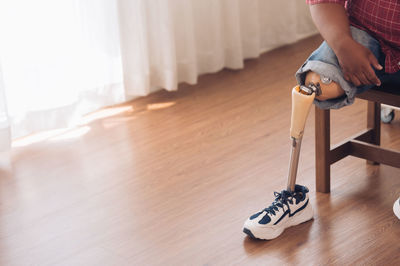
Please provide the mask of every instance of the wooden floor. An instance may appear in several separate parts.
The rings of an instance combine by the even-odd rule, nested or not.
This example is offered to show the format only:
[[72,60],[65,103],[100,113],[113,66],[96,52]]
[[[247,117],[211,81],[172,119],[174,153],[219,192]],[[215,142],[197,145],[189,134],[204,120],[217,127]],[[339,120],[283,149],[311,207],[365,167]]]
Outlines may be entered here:
[[[178,92],[160,92],[129,103],[100,111],[87,117],[88,124],[67,132],[43,134],[17,141],[13,153],[13,169],[0,172],[0,265],[276,265],[347,265],[351,264],[388,265],[400,265],[400,222],[392,213],[393,202],[400,196],[400,170],[387,166],[372,166],[359,159],[347,158],[332,167],[332,194],[315,193],[314,132],[314,110],[308,119],[299,166],[298,182],[310,187],[310,195],[315,212],[314,220],[287,230],[278,238],[272,241],[254,241],[241,232],[243,223],[248,216],[270,204],[273,199],[273,192],[285,189],[289,155],[290,92],[295,82],[294,73],[308,55],[322,40],[317,36],[265,54],[260,59],[246,61],[245,69],[240,71],[225,70],[217,74],[202,76],[196,86],[182,85]],[[366,103],[360,100],[351,107],[332,112],[332,141],[336,142],[364,128],[366,121]],[[391,125],[382,125],[382,146],[400,149],[400,119],[396,118]]]

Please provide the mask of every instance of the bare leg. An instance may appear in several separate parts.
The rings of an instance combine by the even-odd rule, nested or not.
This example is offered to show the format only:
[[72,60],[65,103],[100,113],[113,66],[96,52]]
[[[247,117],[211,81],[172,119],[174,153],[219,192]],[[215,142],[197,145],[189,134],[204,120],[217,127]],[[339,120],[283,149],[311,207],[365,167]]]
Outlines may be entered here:
[[337,98],[341,96],[345,93],[343,89],[336,82],[332,81],[328,78],[322,77],[318,74],[314,72],[311,71],[307,73],[305,83],[306,86],[310,86],[312,84],[320,84],[321,90],[321,94],[316,96],[317,99],[321,101],[325,101],[325,100]]

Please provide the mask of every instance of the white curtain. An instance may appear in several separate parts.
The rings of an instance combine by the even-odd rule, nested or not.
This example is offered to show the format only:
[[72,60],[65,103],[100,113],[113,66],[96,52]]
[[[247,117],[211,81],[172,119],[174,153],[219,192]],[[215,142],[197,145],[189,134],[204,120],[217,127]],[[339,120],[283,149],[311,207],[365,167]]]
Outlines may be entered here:
[[0,169],[9,165],[10,161],[11,136],[9,120],[7,112],[6,102],[5,100],[4,85],[2,76],[1,61],[0,63]]
[[[13,138],[44,130],[75,125],[81,115],[105,106],[118,103],[148,94],[159,89],[176,90],[179,82],[196,83],[199,74],[219,71],[225,67],[236,69],[243,68],[243,59],[257,57],[261,53],[281,45],[291,43],[316,32],[304,1],[292,0],[91,0],[1,0],[0,5],[0,57],[4,84],[0,84],[0,132],[10,132]],[[1,135],[0,149],[6,149],[10,141]]]

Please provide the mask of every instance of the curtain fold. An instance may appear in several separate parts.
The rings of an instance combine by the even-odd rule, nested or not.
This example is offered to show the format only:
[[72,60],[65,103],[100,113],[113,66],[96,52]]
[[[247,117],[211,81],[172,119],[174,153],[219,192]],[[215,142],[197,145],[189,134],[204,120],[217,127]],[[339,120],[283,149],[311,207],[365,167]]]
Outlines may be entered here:
[[1,62],[0,60],[0,169],[9,166],[10,160],[11,139],[10,124],[9,117],[8,117],[6,101],[4,87],[2,71]]
[[256,58],[262,53],[282,45],[292,43],[302,38],[312,35],[317,32],[310,18],[307,6],[304,2],[295,0],[287,1],[272,0],[268,1],[256,0],[166,0],[137,1],[119,0],[121,43],[121,51],[125,84],[126,95],[146,95],[158,89],[163,88],[171,91],[176,90],[178,82],[196,83],[198,75],[218,71],[225,67],[233,69],[243,68],[243,60],[247,58]]
[[0,5],[0,56],[2,60],[5,90],[13,137],[23,136],[37,131],[73,125],[82,114],[89,112],[104,105],[111,105],[125,100],[122,79],[122,70],[120,54],[116,4],[109,0],[89,1],[75,1],[63,0],[59,1],[43,0],[34,1],[24,0],[16,1],[2,1]]
[[284,44],[292,43],[316,32],[305,3],[297,0],[281,1],[277,0],[80,0],[5,0],[0,2],[0,59],[2,63],[4,82],[0,95],[1,117],[7,117],[13,138],[23,136],[37,131],[75,125],[81,115],[107,105],[111,105],[149,94],[159,89],[176,90],[180,81],[195,85],[199,74],[215,72],[225,68],[238,69],[243,68],[243,59],[258,57],[261,53]]

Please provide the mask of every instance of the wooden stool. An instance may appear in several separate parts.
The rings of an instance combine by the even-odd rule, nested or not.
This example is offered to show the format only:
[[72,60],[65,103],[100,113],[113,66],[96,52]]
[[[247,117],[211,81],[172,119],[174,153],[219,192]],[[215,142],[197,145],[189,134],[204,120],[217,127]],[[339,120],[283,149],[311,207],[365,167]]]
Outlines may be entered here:
[[368,101],[367,121],[367,129],[330,148],[330,110],[325,110],[315,107],[315,144],[316,166],[316,188],[317,192],[330,193],[330,166],[336,162],[349,155],[369,160],[369,163],[379,164],[380,163],[400,168],[400,151],[385,149],[380,147],[380,126],[381,120],[380,113],[381,111],[380,104],[385,104],[400,107],[400,88],[390,84],[386,84],[378,88],[374,88],[356,96],[358,98],[363,99]]

